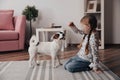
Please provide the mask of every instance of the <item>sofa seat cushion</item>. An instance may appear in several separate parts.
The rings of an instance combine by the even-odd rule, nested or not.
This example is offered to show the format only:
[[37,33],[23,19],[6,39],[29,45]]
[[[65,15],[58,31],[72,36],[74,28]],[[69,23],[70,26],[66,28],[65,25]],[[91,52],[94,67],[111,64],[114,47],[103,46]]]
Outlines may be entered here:
[[4,41],[13,40],[17,40],[19,36],[19,33],[11,30],[1,30],[0,33],[0,41]]

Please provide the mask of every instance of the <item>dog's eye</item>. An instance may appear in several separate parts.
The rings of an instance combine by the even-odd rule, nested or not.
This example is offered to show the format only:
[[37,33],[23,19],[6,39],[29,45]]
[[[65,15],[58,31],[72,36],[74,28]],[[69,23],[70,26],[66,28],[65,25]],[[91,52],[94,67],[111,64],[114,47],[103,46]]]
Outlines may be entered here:
[[62,35],[65,36],[65,34]]
[[35,40],[31,41],[34,42],[34,41]]

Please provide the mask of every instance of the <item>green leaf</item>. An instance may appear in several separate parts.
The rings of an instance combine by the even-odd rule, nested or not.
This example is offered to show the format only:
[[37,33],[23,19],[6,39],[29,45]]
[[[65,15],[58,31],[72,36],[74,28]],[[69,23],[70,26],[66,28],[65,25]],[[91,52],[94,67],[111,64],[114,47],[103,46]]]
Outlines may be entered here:
[[31,6],[27,5],[23,11],[22,14],[26,16],[26,18],[29,22],[31,20],[35,21],[38,16],[38,11],[35,6]]

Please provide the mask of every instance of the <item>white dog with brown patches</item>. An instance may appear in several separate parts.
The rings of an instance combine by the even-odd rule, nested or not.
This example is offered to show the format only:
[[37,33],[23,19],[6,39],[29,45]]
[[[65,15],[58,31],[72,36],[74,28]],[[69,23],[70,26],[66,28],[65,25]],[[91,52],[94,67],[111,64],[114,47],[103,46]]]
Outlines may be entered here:
[[51,42],[40,42],[40,44],[37,40],[35,35],[32,36],[30,40],[30,45],[28,50],[29,54],[29,65],[30,67],[34,67],[37,63],[36,60],[37,62],[37,54],[44,55],[50,55],[52,60],[52,65],[55,69],[56,65],[56,61],[55,63],[57,57],[59,64],[60,65],[62,65],[60,61],[59,55],[62,47],[62,41],[60,40],[65,38],[65,34],[63,32],[59,32],[55,34],[54,34],[51,39],[53,39],[53,41]]

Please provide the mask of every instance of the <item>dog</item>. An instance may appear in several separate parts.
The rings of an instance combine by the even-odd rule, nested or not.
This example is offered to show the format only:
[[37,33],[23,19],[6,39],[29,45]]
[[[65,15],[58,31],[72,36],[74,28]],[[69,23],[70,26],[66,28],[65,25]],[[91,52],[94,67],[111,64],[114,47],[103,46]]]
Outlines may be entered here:
[[59,65],[63,65],[62,64],[60,61],[60,57],[59,56],[62,46],[62,39],[65,39],[65,34],[62,32],[58,32],[51,37],[52,41],[50,42],[38,42],[35,35],[32,36],[30,40],[29,45],[30,45],[28,50],[29,54],[29,67],[33,67],[37,64],[40,64],[38,63],[37,62],[37,58],[38,54],[41,55],[50,55],[52,60],[52,65],[55,69],[57,66],[56,67],[56,62],[55,62],[57,57],[59,64]]

